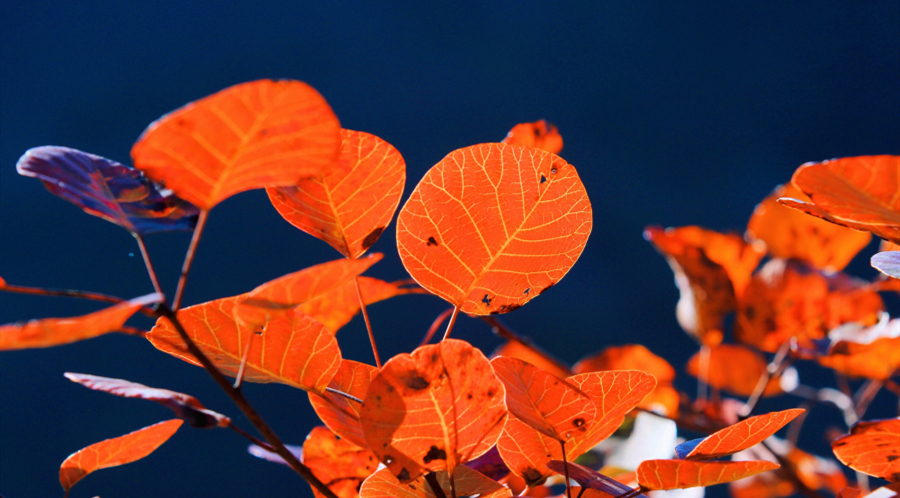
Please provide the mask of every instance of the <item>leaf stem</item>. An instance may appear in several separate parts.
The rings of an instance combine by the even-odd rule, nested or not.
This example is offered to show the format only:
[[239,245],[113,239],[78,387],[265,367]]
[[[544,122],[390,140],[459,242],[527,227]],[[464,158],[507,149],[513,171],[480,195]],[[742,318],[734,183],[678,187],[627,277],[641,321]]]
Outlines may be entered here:
[[193,234],[182,268],[172,306],[172,310],[176,311],[179,309],[186,281],[196,249],[205,226],[208,214],[208,210],[201,210]]
[[564,466],[565,481],[567,497],[571,498],[571,491],[569,473],[566,451],[565,445],[565,441],[559,440],[562,450],[562,454]]
[[164,296],[163,290],[162,291],[148,252],[142,237],[136,233],[132,233],[137,242],[149,276],[155,291],[157,293]]
[[243,437],[249,440],[258,446],[264,449],[273,453],[277,453],[277,451],[269,444],[250,434],[236,426],[233,423],[229,422],[228,427]]
[[881,388],[884,382],[878,380],[870,379],[857,391],[853,398],[856,414],[858,419],[862,419],[870,403]]
[[247,360],[252,343],[256,334],[252,331],[243,352],[241,361],[240,365],[233,387],[235,389],[240,389],[241,384],[245,369]]
[[[41,288],[12,285],[7,285],[0,287],[0,291],[32,295],[55,296],[79,298],[115,304],[119,304],[127,301],[126,299],[104,294],[86,291],[66,289],[45,289]],[[151,317],[158,317],[157,312],[148,307],[142,307],[139,311],[145,315]]]
[[330,387],[326,387],[325,390],[332,393],[336,394],[361,404],[363,403],[363,400],[352,395],[348,393]]
[[362,294],[358,276],[354,277],[354,281],[361,310],[368,333],[374,356],[377,368],[381,369],[382,365],[376,344],[372,328],[364,300]]
[[442,341],[448,338],[457,318],[459,310],[459,306],[455,306],[449,322],[445,333],[442,339]]
[[446,495],[437,480],[435,472],[430,472],[425,475],[425,479],[431,488],[436,498],[447,498]]
[[763,393],[771,378],[775,374],[779,371],[785,358],[790,349],[790,341],[785,341],[780,347],[772,361],[768,364],[766,369],[760,377],[754,390],[744,407],[739,414],[741,418],[746,418],[751,415]]
[[792,463],[785,457],[775,452],[765,441],[761,441],[760,444],[770,452],[774,456],[785,472],[792,483],[800,493],[808,498],[824,498],[814,490],[808,487],[799,477],[796,469]]
[[429,343],[440,326],[450,315],[454,310],[455,308],[451,307],[446,310],[439,315],[434,321],[420,343],[419,347],[423,346]]

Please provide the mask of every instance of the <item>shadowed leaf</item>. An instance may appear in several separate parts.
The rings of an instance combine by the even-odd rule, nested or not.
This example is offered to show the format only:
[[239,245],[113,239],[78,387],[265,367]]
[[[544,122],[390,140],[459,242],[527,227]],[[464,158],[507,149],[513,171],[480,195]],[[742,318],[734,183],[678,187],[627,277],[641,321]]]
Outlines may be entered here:
[[131,154],[136,167],[203,210],[209,210],[223,200],[237,193],[257,188],[294,185],[303,179],[323,173],[336,161],[340,145],[340,126],[336,117],[320,94],[307,84],[297,81],[258,80],[233,86],[166,114],[147,128],[132,149]]
[[[437,498],[435,493],[424,476],[408,482],[401,482],[387,469],[381,469],[364,482],[360,491],[360,498]],[[454,480],[457,496],[477,496],[481,498],[506,498],[511,496],[511,491],[507,488],[474,470],[465,466],[457,466],[453,473]],[[441,488],[445,497],[452,497],[449,476],[446,471],[439,471],[434,474],[438,484]]]
[[900,251],[887,251],[877,253],[871,257],[871,266],[877,269],[884,274],[894,278],[895,279],[900,279]]
[[[364,480],[377,470],[378,462],[371,451],[359,447],[334,435],[328,428],[322,426],[314,427],[304,442],[301,461],[310,468],[315,476],[340,498],[355,498],[359,496],[359,490]],[[318,498],[323,496],[318,490],[312,488],[314,495]]]
[[465,463],[464,465],[475,470],[489,478],[495,481],[502,482],[510,475],[510,470],[502,459],[497,446],[493,446],[489,451],[480,456]]
[[523,146],[533,146],[554,154],[559,154],[563,147],[563,139],[555,126],[546,122],[545,120],[540,120],[535,122],[518,124],[512,128],[502,142],[504,143]]
[[592,227],[592,211],[587,195],[574,167],[557,156],[539,149],[502,144],[479,144],[454,151],[429,170],[411,195],[398,216],[397,243],[402,262],[412,277],[423,287],[470,314],[481,315],[513,311],[563,278],[582,252]]
[[[607,494],[613,497],[617,497],[633,490],[628,486],[614,479],[604,475],[594,470],[572,462],[565,462],[558,460],[554,460],[547,463],[549,469],[558,474],[564,476],[566,472],[565,466],[568,466],[568,474],[569,478],[575,481],[584,488],[597,490]],[[642,497],[647,498],[645,494],[639,494],[635,497]]]
[[[318,296],[298,306],[298,310],[326,326],[332,333],[336,333],[345,325],[359,312],[360,308],[356,285],[351,279],[339,287]],[[427,294],[427,292],[417,286],[410,280],[395,282],[387,282],[374,278],[361,276],[356,278],[359,284],[360,291],[367,306],[399,295],[410,294]]]
[[641,463],[636,472],[637,478],[642,487],[651,490],[663,490],[687,488],[701,486],[710,486],[733,481],[778,468],[778,464],[767,461],[751,461],[711,462],[684,460],[648,460]]
[[[318,417],[336,434],[359,447],[368,447],[360,421],[360,412],[362,408],[362,404],[335,393],[326,391],[320,394],[308,393],[310,402]],[[340,367],[328,387],[332,388],[360,399],[365,399],[371,380],[378,374],[378,369],[366,364],[344,359],[341,363]]]
[[900,482],[900,418],[860,422],[851,427],[849,435],[843,436],[832,442],[832,448],[837,458],[843,463],[853,469],[866,474],[886,479],[893,482]]
[[720,430],[702,440],[683,458],[690,460],[710,460],[726,456],[741,451],[757,444],[776,432],[805,411],[804,409],[790,409],[785,411],[773,412],[748,418],[735,424]]

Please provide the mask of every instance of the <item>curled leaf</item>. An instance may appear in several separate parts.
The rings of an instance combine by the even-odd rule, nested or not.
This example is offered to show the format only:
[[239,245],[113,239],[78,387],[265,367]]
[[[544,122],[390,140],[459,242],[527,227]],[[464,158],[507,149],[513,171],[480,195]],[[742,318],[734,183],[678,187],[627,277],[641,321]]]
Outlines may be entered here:
[[554,154],[559,154],[563,147],[563,140],[557,129],[554,125],[548,123],[544,120],[540,120],[535,122],[518,124],[512,128],[502,142],[515,145],[528,146],[533,146]]

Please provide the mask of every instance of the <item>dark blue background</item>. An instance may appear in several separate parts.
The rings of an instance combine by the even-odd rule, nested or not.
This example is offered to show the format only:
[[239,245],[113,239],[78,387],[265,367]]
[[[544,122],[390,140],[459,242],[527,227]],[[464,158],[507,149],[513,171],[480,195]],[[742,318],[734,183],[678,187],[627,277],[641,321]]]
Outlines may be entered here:
[[[15,284],[87,289],[131,298],[152,291],[135,244],[125,231],[49,195],[37,181],[16,175],[15,161],[28,147],[49,144],[73,147],[128,163],[130,147],[146,125],[167,111],[231,85],[262,77],[306,80],[325,96],[345,127],[376,133],[397,147],[407,160],[407,195],[427,169],[456,147],[502,139],[513,124],[545,118],[559,126],[566,143],[562,156],[577,167],[593,203],[595,229],[579,262],[559,286],[503,319],[569,363],[609,345],[639,341],[680,368],[696,348],[673,319],[677,295],[668,266],[640,236],[644,225],[697,225],[742,231],[755,204],[803,162],[850,155],[900,153],[900,9],[897,2],[586,2],[566,4],[511,2],[258,2],[1,1],[0,30],[0,276]],[[61,377],[65,370],[111,376],[194,394],[208,406],[245,421],[201,370],[157,352],[138,338],[114,335],[54,349],[9,352],[0,355],[0,490],[6,498],[62,495],[56,478],[61,461],[76,449],[171,417],[158,405],[89,391]],[[288,470],[249,457],[243,440],[228,432],[183,429],[156,453],[141,462],[96,473],[75,487],[72,496],[310,496],[307,486]],[[335,250],[284,223],[259,190],[238,195],[213,209],[186,292],[187,305],[240,293],[276,276],[340,256]],[[370,313],[384,358],[413,348],[445,303],[430,296],[411,296],[373,306]],[[286,442],[300,443],[315,422],[305,394],[283,386],[247,385],[246,393]],[[96,303],[2,294],[0,322],[84,313],[97,308]],[[147,241],[166,290],[172,291],[189,234],[152,235]],[[388,279],[405,278],[390,229],[373,248],[387,256],[370,274]],[[363,325],[357,318],[338,335],[346,357],[371,361]],[[497,343],[483,323],[462,317],[454,334],[489,350]],[[840,424],[834,413],[823,407],[812,414],[811,423]],[[827,452],[822,436],[810,430],[805,447]],[[820,370],[810,369],[804,382],[818,386],[830,381]],[[862,276],[874,275],[865,263],[871,250],[852,268]],[[872,413],[889,416],[892,402],[882,398]],[[798,400],[786,396],[771,407],[793,406]],[[694,380],[681,373],[681,386],[690,390]]]

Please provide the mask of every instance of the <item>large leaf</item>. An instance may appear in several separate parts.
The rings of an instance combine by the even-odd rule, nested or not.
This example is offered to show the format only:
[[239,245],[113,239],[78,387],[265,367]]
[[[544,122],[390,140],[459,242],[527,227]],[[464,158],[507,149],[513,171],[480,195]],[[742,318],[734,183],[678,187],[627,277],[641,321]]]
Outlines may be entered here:
[[792,178],[792,183],[811,198],[811,202],[787,198],[778,200],[783,204],[829,221],[859,230],[867,230],[882,238],[900,244],[900,165],[900,156],[881,155],[840,158],[816,163],[806,163],[797,169]]
[[[225,374],[236,377],[246,350],[246,364],[243,375],[243,380],[262,383],[277,382],[321,393],[333,378],[341,362],[341,354],[334,336],[319,323],[297,311],[293,310],[273,318],[264,324],[261,330],[244,326],[234,317],[234,308],[244,295],[216,300],[182,309],[177,312],[177,317],[189,336],[211,361]],[[170,321],[164,317],[159,319],[147,337],[156,348],[195,365],[201,365],[191,354]]]
[[[401,482],[387,469],[381,469],[364,482],[360,491],[360,498],[436,498],[436,495],[424,476],[409,482]],[[507,498],[511,496],[511,491],[498,483],[474,470],[464,466],[458,466],[453,472],[454,484],[457,496],[477,496],[481,498]],[[448,471],[440,471],[435,473],[436,480],[446,498],[452,496]]]
[[720,430],[698,442],[688,454],[680,458],[690,460],[710,460],[733,454],[753,446],[769,437],[805,411],[804,409],[790,409],[785,411],[773,412],[748,418],[735,424]]
[[733,481],[778,468],[778,464],[767,461],[749,461],[713,462],[682,460],[646,460],[639,465],[636,473],[639,484],[646,489],[653,490],[663,490],[687,488],[701,486],[710,486]]
[[563,140],[557,129],[554,125],[548,123],[544,120],[540,120],[535,122],[518,124],[511,129],[503,140],[503,143],[525,146],[534,146],[557,155],[563,149]]
[[60,468],[60,482],[68,497],[69,491],[76,483],[89,474],[97,470],[121,465],[133,462],[147,456],[154,451],[174,434],[182,424],[183,420],[176,419],[158,423],[116,438],[109,439],[93,444],[74,453],[65,459]]
[[205,408],[195,397],[185,394],[164,389],[153,388],[140,384],[121,379],[74,373],[64,373],[65,377],[90,389],[102,391],[118,396],[129,398],[139,398],[157,402],[173,411],[177,417],[187,422],[192,426],[199,428],[226,427],[230,426],[230,419],[223,415]]
[[[341,286],[318,296],[298,306],[299,310],[323,324],[334,334],[350,321],[360,310],[360,305],[356,282],[348,280]],[[399,295],[410,294],[421,294],[426,292],[408,280],[396,282],[388,282],[369,277],[360,276],[356,279],[359,286],[359,292],[367,306]]]
[[[371,451],[359,447],[345,440],[340,439],[327,428],[323,426],[313,427],[303,445],[301,462],[309,467],[313,474],[340,498],[355,498],[359,496],[359,490],[364,480],[377,471],[378,462]],[[318,498],[324,496],[313,486],[313,494]]]
[[343,129],[341,133],[342,140],[338,162],[322,174],[301,181],[291,187],[269,187],[267,192],[274,207],[288,222],[307,233],[323,240],[349,258],[356,258],[374,244],[389,223],[399,203],[405,183],[405,163],[401,155],[393,146],[376,136],[363,132]]
[[208,210],[223,200],[242,191],[273,186],[289,186],[324,172],[336,161],[340,145],[340,125],[333,112],[319,93],[307,84],[297,81],[260,80],[236,85],[189,104],[162,117],[147,128],[132,149],[131,153],[136,167],[201,209]]
[[367,445],[402,483],[414,480],[428,471],[443,470],[453,471],[457,466],[488,451],[496,442],[507,416],[504,387],[481,352],[464,341],[448,339],[438,344],[419,347],[411,354],[401,354],[388,361],[370,384],[360,415]]
[[508,409],[516,418],[545,435],[563,442],[568,441],[572,436],[583,433],[592,426],[596,413],[596,407],[589,396],[576,387],[563,380],[524,361],[514,358],[501,356],[490,361],[496,374],[506,387],[506,401]]
[[163,296],[154,293],[123,302],[99,311],[78,317],[66,318],[48,318],[0,326],[0,350],[7,350],[48,347],[67,344],[78,341],[88,339],[119,330],[131,316],[135,314],[140,308],[160,301]]
[[408,272],[420,285],[468,313],[479,315],[509,312],[521,306],[563,278],[582,252],[592,227],[592,210],[585,190],[574,167],[559,157],[539,149],[502,144],[479,144],[454,151],[429,170],[411,195],[398,216],[397,243],[401,259]]
[[850,434],[840,437],[832,443],[832,448],[836,456],[841,462],[857,471],[870,475],[883,478],[893,482],[900,482],[900,418],[883,420],[858,422],[850,430]]
[[105,158],[70,148],[55,146],[44,146],[30,149],[20,158],[16,166],[18,172],[23,175],[38,178],[50,192],[78,206],[86,212],[117,224],[138,235],[162,231],[194,229],[199,212],[195,206],[175,196],[170,190],[162,189],[145,177],[142,172]]
[[[320,394],[308,392],[310,402],[316,413],[331,431],[350,442],[361,447],[368,447],[360,420],[361,403],[335,393],[327,391]],[[378,369],[366,364],[344,359],[328,387],[350,395],[360,399],[364,399],[372,379],[378,374]]]
[[770,256],[780,258],[796,258],[807,262],[816,268],[831,271],[841,271],[860,250],[866,246],[871,238],[870,233],[851,229],[813,217],[779,204],[777,200],[782,197],[788,197],[808,201],[808,197],[795,186],[788,184],[777,188],[757,206],[747,225],[747,234],[749,238],[764,241]]

